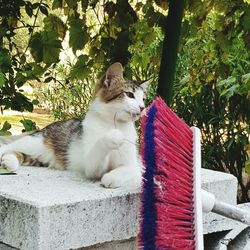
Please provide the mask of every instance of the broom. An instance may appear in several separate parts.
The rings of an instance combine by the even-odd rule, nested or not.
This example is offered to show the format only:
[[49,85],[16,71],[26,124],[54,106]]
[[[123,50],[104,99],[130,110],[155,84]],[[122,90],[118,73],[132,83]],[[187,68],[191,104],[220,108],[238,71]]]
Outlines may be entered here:
[[143,186],[143,191],[141,195],[140,228],[138,238],[138,245],[139,249],[149,250],[182,249],[189,250],[193,249],[202,250],[203,246],[202,215],[202,209],[207,212],[212,211],[222,215],[250,224],[250,215],[246,211],[225,203],[216,201],[213,195],[205,191],[201,191],[201,179],[200,177],[201,167],[200,133],[198,128],[189,128],[175,113],[170,110],[161,98],[157,98],[149,108],[142,121],[142,147],[141,151],[145,167]]

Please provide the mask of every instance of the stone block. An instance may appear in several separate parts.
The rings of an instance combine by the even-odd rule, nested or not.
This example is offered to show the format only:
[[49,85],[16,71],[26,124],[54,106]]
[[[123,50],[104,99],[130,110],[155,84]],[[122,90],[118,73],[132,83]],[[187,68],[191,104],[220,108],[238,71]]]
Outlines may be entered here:
[[[111,249],[118,249],[113,246],[120,244],[127,245],[132,250],[135,246],[136,240],[129,240],[137,236],[138,228],[139,189],[132,186],[128,186],[124,188],[112,189],[106,189],[101,186],[99,182],[96,183],[87,181],[77,174],[69,171],[60,171],[46,168],[24,167],[20,169],[17,175],[0,175],[0,242],[17,249],[34,250],[63,250],[95,247],[93,249],[110,244]],[[236,178],[231,175],[209,170],[202,170],[202,184],[205,189],[215,194],[218,198],[235,205],[236,201],[237,182]],[[209,233],[232,228],[234,225],[228,226],[227,223],[222,225],[219,221],[221,216],[217,218],[212,215],[206,215],[204,222],[204,232]]]

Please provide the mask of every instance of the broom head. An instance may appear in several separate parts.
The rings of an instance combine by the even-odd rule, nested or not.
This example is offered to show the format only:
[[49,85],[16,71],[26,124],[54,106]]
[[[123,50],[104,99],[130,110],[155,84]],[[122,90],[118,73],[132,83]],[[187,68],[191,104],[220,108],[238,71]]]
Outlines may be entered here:
[[172,111],[167,106],[161,98],[157,98],[148,109],[146,115],[142,120],[142,147],[141,152],[145,168],[143,184],[143,191],[141,197],[140,221],[139,240],[138,244],[140,249],[150,250],[179,249],[191,250],[196,249],[203,250],[202,215],[200,192],[200,145],[199,130],[195,128],[191,128]]

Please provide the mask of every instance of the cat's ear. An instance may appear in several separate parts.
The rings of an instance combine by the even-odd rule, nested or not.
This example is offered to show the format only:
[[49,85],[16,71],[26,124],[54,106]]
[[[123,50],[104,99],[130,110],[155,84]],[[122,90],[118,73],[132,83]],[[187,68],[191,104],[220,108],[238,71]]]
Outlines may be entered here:
[[117,62],[113,64],[112,64],[107,70],[105,74],[104,82],[103,83],[105,87],[109,87],[113,79],[117,77],[123,78],[123,67],[121,63]]
[[142,90],[146,91],[150,84],[153,80],[153,78],[151,78],[140,82],[139,85],[144,89]]

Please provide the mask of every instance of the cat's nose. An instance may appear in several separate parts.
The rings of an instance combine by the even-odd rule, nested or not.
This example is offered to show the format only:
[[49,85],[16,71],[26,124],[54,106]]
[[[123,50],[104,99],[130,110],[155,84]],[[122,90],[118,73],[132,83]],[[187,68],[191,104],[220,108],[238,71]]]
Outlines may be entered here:
[[145,106],[140,106],[140,112],[142,112],[144,110]]

